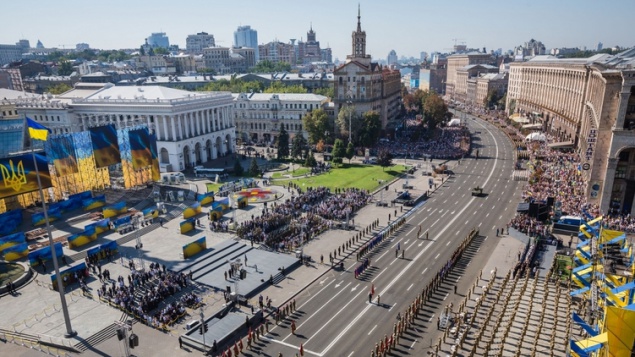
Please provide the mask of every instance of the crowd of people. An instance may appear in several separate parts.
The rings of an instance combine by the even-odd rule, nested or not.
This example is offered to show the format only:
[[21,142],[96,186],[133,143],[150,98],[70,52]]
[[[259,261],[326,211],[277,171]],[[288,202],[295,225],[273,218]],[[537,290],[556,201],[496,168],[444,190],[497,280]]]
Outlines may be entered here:
[[[151,326],[158,327],[172,322],[184,314],[186,306],[192,306],[200,303],[200,299],[192,293],[185,294],[178,302],[173,302],[152,314],[163,300],[187,287],[187,278],[185,274],[166,271],[165,266],[161,267],[158,263],[150,263],[148,271],[132,270],[127,280],[121,275],[115,280],[110,279],[109,275],[104,276],[103,284],[97,291],[98,297],[123,310],[138,315]],[[136,296],[134,292],[141,292]]]
[[[401,157],[427,157],[435,159],[459,159],[463,157],[468,153],[470,145],[470,136],[469,131],[466,127],[460,126],[453,126],[439,129],[435,134],[433,138],[422,138],[412,142],[408,137],[403,140],[384,142],[380,142],[377,148],[378,150],[385,149],[389,150],[394,156]],[[407,123],[407,127],[411,125]]]
[[335,220],[339,221],[351,217],[353,213],[368,203],[371,197],[367,191],[356,189],[339,190],[334,194],[326,187],[310,188],[303,190],[291,182],[287,188],[289,192],[298,193],[280,204],[274,203],[273,207],[264,209],[261,217],[254,217],[250,220],[241,223],[237,229],[237,234],[240,238],[263,244],[273,249],[284,250],[291,250],[305,243],[313,237],[333,226]]

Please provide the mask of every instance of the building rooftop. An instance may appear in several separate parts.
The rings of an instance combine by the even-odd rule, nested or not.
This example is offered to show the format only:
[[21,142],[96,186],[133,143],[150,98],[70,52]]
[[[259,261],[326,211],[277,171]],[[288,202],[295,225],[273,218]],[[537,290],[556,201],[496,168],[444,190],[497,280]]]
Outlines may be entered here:
[[271,100],[274,95],[278,96],[279,100],[286,101],[323,101],[328,99],[322,95],[307,93],[242,93],[232,93],[232,97],[236,100],[240,95],[247,95],[248,100],[259,101],[264,101]]
[[231,98],[228,92],[193,92],[161,86],[110,86],[96,92],[84,98],[77,98],[72,100],[72,105],[85,104],[124,105],[128,104],[161,105],[168,105],[185,104],[195,101],[220,99],[227,100]]
[[28,92],[12,90],[10,89],[0,88],[0,100],[16,101],[19,100],[30,98],[37,99],[35,98],[40,98],[43,96],[39,94],[28,93]]

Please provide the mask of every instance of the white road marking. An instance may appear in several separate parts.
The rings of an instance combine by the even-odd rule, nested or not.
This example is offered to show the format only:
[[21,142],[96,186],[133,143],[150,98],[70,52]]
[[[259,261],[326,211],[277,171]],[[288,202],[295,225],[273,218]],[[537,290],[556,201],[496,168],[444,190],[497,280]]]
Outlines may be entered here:
[[446,245],[446,246],[450,246],[448,245],[452,242],[451,241],[450,239]]
[[478,226],[480,227],[482,224],[482,222],[480,222]]
[[445,301],[449,295],[449,293],[447,293],[443,299]]
[[[302,326],[318,313],[321,310],[325,307],[329,305],[330,302],[334,299],[348,287],[351,283],[349,283],[345,288],[341,290],[330,299],[318,309],[310,316],[309,316],[297,327],[299,328]],[[286,340],[286,339],[292,335],[292,334],[287,335],[282,341]]]
[[[319,329],[310,337],[305,341],[304,346],[306,346],[312,338],[316,336],[322,330],[327,326],[328,326],[330,322],[338,316],[343,310],[347,308],[347,306],[357,299],[357,298],[362,291],[360,290],[352,299],[339,310]],[[368,305],[364,311],[370,307],[372,305]]]
[[369,332],[368,335],[372,335],[371,334],[377,326],[376,324]]
[[488,217],[490,213],[488,213],[487,212],[486,217]]
[[407,289],[408,292],[412,287],[414,284],[413,282]]
[[349,357],[353,356],[353,355],[355,351],[353,351],[347,356]]
[[[286,346],[295,350],[299,350],[299,346],[292,345],[292,344],[277,340],[274,339],[267,336],[263,337],[269,340],[269,341],[277,343]],[[319,357],[323,357],[323,354],[315,352],[314,352],[303,347],[305,353],[311,354]]]
[[357,285],[351,289],[351,292],[355,291],[359,286],[361,284],[359,284]]
[[432,321],[434,316],[436,315],[435,314],[431,315],[431,316],[429,320],[430,323]]
[[422,272],[421,274],[423,275],[428,269],[429,268],[425,268]]
[[440,256],[440,253],[438,253],[435,258],[435,260],[439,258],[438,257]]
[[394,304],[390,307],[389,311],[391,311],[396,305],[396,303],[392,303]]
[[411,350],[414,346],[416,342],[416,340],[414,341],[413,342],[410,347],[409,349]]
[[[348,331],[371,307],[370,303],[342,330],[320,354],[323,357]],[[402,269],[384,289],[380,294],[383,294],[393,286],[425,252],[432,245],[428,245],[418,253],[407,266]],[[473,197],[470,201],[437,235],[439,238],[469,206],[474,201],[475,197]],[[497,162],[495,162],[493,168],[484,184],[484,187],[488,183],[496,169]],[[323,327],[314,334],[314,336],[330,323],[330,319]],[[496,156],[498,156],[498,146],[496,145]],[[492,135],[493,135],[489,129],[486,127],[484,128]],[[346,308],[350,303],[349,301],[342,309]],[[343,310],[341,310],[336,313],[334,317],[338,315]],[[308,342],[308,339],[305,343],[305,346]],[[352,302],[355,299],[351,299]]]
[[437,219],[430,227],[431,228],[441,219]]

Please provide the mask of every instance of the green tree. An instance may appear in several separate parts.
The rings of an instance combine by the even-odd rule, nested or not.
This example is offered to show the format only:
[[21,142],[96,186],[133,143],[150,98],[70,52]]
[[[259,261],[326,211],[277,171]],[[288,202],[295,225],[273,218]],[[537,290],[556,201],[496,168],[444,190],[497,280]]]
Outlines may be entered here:
[[154,49],[154,53],[157,55],[165,55],[169,54],[168,48],[158,47]]
[[140,46],[139,53],[141,56],[145,56],[145,50],[144,46]]
[[266,93],[307,93],[307,90],[301,85],[286,85],[279,81],[271,82],[270,86],[263,91]]
[[361,146],[368,147],[374,146],[377,142],[381,133],[381,119],[378,112],[373,110],[365,112],[363,116],[363,122],[359,134],[359,143]]
[[349,142],[346,149],[345,156],[349,161],[349,165],[353,157],[355,153],[355,148],[352,142]]
[[385,167],[391,166],[392,164],[392,159],[393,157],[390,151],[386,148],[381,148],[378,154],[377,161],[377,163],[384,168],[384,172],[385,171]]
[[506,102],[506,97],[507,93],[505,93],[496,104],[497,104],[497,109],[500,110],[505,110]]
[[342,160],[345,156],[345,148],[342,140],[338,139],[336,139],[334,144],[332,153],[333,161],[333,162],[337,164],[341,164]]
[[234,174],[237,176],[242,176],[244,173],[244,169],[239,159],[236,159],[234,163]]
[[333,98],[334,96],[334,88],[332,87],[324,87],[322,88],[318,88],[313,91],[314,94],[322,95],[327,97],[329,98]]
[[73,71],[73,67],[71,61],[67,60],[62,60],[64,61],[59,62],[58,71],[58,75],[62,76],[66,76],[70,75]]
[[423,105],[424,109],[424,119],[430,132],[434,130],[438,126],[444,122],[452,116],[452,115],[448,110],[447,106],[441,97],[433,92],[425,97]]
[[47,91],[52,94],[55,95],[59,94],[64,93],[72,89],[73,88],[69,85],[65,83],[61,83],[49,88]]
[[53,51],[46,56],[47,60],[51,62],[57,62],[65,59],[65,56],[63,52],[59,51]]
[[311,151],[307,156],[305,161],[304,166],[309,167],[313,167],[317,166],[317,161],[315,158],[313,153]]
[[278,138],[277,155],[277,159],[282,159],[289,156],[289,135],[285,128],[285,126],[282,122],[280,125],[280,130]]
[[261,175],[261,173],[260,169],[256,160],[256,158],[252,158],[249,169],[249,176],[253,177],[257,177]]
[[[340,134],[342,138],[348,138],[349,134],[349,123],[350,125],[352,134],[351,136],[353,141],[357,142],[358,138],[358,134],[362,128],[362,119],[355,111],[355,106],[345,106],[339,111],[336,123]],[[349,121],[349,115],[350,117],[350,124]]]
[[310,145],[315,145],[321,140],[326,142],[328,137],[333,130],[332,128],[331,121],[326,113],[323,109],[319,108],[307,113],[302,119],[304,130],[308,133],[309,141]]
[[515,99],[511,99],[509,105],[508,111],[508,115],[510,115],[514,114],[516,105],[516,101]]
[[292,140],[290,156],[297,160],[298,157],[302,157],[303,150],[307,145],[307,144],[306,140],[302,134],[296,134]]

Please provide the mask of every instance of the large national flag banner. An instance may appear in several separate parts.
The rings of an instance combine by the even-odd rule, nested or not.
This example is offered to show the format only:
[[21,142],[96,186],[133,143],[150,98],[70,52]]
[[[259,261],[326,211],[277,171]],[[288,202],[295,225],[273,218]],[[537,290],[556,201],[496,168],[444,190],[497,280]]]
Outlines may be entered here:
[[95,127],[89,129],[91,136],[94,157],[97,168],[105,167],[116,164],[121,162],[121,155],[117,138],[117,132],[114,125],[105,125],[107,126]]
[[147,128],[143,128],[145,129],[130,130],[128,134],[129,134],[130,147],[133,167],[136,170],[142,169],[152,165],[152,159],[153,159],[151,147],[150,136]]
[[[0,198],[8,197],[38,190],[38,182],[33,157],[31,154],[24,154],[0,159]],[[39,171],[42,189],[52,187],[52,183],[47,160],[45,156],[38,154],[33,154],[37,163],[37,167]]]
[[33,140],[38,140],[45,141],[47,140],[50,129],[49,129],[33,120],[27,117],[26,120],[30,138]]
[[61,177],[76,173],[78,172],[78,167],[74,144],[70,135],[65,135],[52,138],[48,141],[50,146],[48,152],[50,153],[57,177]]
[[157,139],[155,134],[150,134],[149,138],[150,140],[150,147],[152,158],[152,166],[151,170],[152,174],[152,180],[155,181],[160,181],[161,178],[160,175],[159,163],[157,151]]

